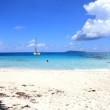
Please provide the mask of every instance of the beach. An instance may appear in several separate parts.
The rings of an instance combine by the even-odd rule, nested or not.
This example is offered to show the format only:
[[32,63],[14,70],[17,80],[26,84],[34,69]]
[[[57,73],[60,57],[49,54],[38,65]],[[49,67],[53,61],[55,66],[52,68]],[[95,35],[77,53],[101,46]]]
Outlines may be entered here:
[[109,69],[105,69],[75,70],[51,70],[31,69],[25,69],[5,68],[1,68],[0,71],[0,100],[1,108],[3,108],[6,110],[58,110],[110,110],[110,71]]
[[0,110],[110,110],[110,45],[110,0],[0,0]]

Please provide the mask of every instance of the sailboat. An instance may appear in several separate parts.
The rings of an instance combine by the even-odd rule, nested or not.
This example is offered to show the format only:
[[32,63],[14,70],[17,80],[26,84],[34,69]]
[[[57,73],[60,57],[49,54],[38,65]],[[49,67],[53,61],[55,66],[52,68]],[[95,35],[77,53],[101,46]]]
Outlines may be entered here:
[[33,54],[36,55],[40,55],[41,53],[37,51],[37,39],[36,37],[35,46],[35,50]]

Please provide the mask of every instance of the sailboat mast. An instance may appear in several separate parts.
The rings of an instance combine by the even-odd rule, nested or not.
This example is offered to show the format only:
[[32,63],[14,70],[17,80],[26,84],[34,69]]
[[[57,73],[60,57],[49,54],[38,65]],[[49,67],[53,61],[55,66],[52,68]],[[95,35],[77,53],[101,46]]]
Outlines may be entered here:
[[35,52],[37,52],[37,39],[36,37],[35,44]]
[[37,37],[35,40],[35,52],[32,54],[36,55],[40,55],[40,52],[37,51]]

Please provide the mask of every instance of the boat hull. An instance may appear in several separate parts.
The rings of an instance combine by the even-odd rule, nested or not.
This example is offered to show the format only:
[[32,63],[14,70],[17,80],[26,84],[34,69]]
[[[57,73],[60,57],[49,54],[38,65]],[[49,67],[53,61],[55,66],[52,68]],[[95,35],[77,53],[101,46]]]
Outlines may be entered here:
[[42,53],[38,52],[35,52],[32,54],[36,55],[40,55]]

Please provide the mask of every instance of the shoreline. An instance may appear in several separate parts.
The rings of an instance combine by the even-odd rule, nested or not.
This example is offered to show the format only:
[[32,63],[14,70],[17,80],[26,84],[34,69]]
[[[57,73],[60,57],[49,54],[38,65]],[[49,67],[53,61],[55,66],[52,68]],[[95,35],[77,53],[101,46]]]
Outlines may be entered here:
[[109,110],[110,108],[110,100],[109,102],[110,96],[110,69],[106,69],[78,70],[46,70],[26,69],[17,69],[11,68],[9,69],[3,68],[1,69],[0,70],[0,100],[8,109],[9,110],[15,110],[13,109],[20,110],[70,110],[92,110],[90,109],[95,110],[95,109],[100,110]]
[[4,70],[2,69],[7,70],[28,70],[41,71],[101,71],[110,70],[110,68],[93,68],[95,69],[92,68],[87,69],[89,68],[86,69],[78,69],[80,68],[72,69],[43,69],[39,68],[41,69],[35,68],[23,68],[15,67],[3,68],[4,67],[0,68],[0,70]]

